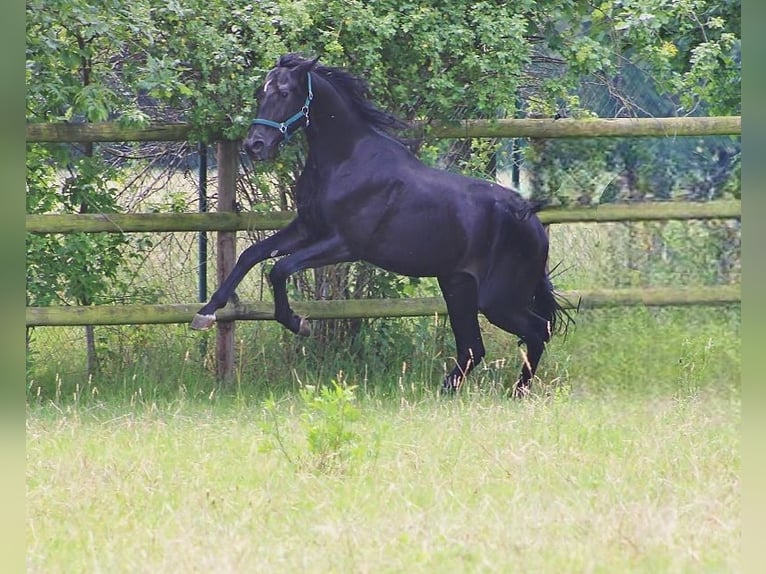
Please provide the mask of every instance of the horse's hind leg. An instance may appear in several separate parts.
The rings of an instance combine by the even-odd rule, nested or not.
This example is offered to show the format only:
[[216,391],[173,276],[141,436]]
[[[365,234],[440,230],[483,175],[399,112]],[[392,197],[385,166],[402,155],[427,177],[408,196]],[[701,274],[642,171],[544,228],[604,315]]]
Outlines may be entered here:
[[519,345],[524,344],[526,351],[522,356],[523,361],[520,375],[510,392],[515,399],[528,394],[531,382],[544,351],[545,344],[550,338],[548,322],[537,316],[528,310],[498,309],[496,305],[482,310],[489,321],[500,328],[510,333],[517,335],[520,339]]
[[526,348],[526,352],[523,356],[523,361],[521,373],[518,379],[512,389],[512,397],[519,398],[528,395],[532,379],[536,371],[544,350],[545,342],[541,336],[536,332],[522,336],[520,343],[523,342]]
[[478,298],[476,280],[465,272],[438,278],[439,284],[446,302],[452,330],[455,338],[457,355],[456,365],[446,377],[441,388],[446,392],[453,392],[460,388],[465,379],[472,369],[481,361],[485,354],[478,318]]

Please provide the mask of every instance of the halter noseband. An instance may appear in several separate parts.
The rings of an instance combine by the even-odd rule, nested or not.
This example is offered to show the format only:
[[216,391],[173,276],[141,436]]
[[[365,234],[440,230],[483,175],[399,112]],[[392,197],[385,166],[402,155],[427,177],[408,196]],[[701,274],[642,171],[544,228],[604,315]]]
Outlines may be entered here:
[[304,103],[301,109],[286,120],[280,123],[270,120],[257,118],[252,121],[251,125],[259,124],[278,129],[283,135],[284,141],[288,141],[292,135],[288,131],[291,126],[302,118],[305,118],[306,122],[305,127],[309,126],[309,109],[313,96],[311,77],[310,71],[307,75],[308,90],[308,94]]

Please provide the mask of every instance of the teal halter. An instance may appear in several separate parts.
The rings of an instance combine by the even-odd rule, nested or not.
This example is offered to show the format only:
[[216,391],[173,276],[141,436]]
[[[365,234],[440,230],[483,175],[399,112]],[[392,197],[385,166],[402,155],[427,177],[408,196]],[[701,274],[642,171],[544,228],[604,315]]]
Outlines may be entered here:
[[251,125],[263,125],[277,129],[282,133],[285,141],[289,140],[291,136],[288,130],[294,123],[298,122],[301,118],[305,118],[306,122],[305,126],[309,126],[309,109],[313,96],[311,74],[310,71],[307,75],[308,90],[308,94],[304,103],[301,109],[286,120],[280,123],[270,120],[257,118],[253,120]]

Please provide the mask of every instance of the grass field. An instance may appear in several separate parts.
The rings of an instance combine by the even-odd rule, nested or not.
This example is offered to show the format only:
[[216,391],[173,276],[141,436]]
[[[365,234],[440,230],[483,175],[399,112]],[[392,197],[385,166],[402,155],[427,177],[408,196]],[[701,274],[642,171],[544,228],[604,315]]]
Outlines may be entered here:
[[140,401],[120,407],[30,407],[27,425],[27,571],[31,572],[738,572],[740,527],[739,482],[739,394],[727,391],[641,400],[618,397],[552,395],[519,403],[474,396],[455,400],[427,399],[416,403],[352,400],[357,416],[343,423],[346,434],[338,449],[311,449],[306,440],[322,423],[308,418],[310,402],[288,398],[265,406],[234,399],[203,404],[181,400],[160,404]]

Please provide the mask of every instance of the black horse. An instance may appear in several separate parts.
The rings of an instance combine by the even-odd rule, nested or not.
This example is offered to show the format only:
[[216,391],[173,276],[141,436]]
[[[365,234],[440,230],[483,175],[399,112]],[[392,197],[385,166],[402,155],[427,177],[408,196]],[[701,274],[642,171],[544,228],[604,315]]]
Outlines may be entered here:
[[269,274],[274,293],[275,319],[296,334],[307,335],[310,329],[307,320],[295,314],[287,300],[286,281],[289,275],[304,269],[361,260],[402,275],[436,277],[444,297],[457,347],[456,365],[444,380],[443,389],[454,392],[485,355],[477,312],[482,312],[492,324],[518,336],[527,348],[521,374],[513,389],[514,396],[526,393],[543,352],[564,311],[555,296],[548,270],[548,237],[532,205],[513,190],[488,182],[425,166],[390,130],[404,127],[404,123],[373,105],[367,98],[367,83],[342,69],[318,65],[316,60],[290,54],[281,57],[259,90],[259,118],[253,121],[243,145],[252,160],[272,160],[282,143],[300,128],[305,128],[309,150],[304,169],[296,184],[297,216],[288,226],[243,251],[229,276],[192,321],[192,329],[210,328],[215,320],[215,311],[225,306],[239,283],[254,265],[268,258],[281,257]]

